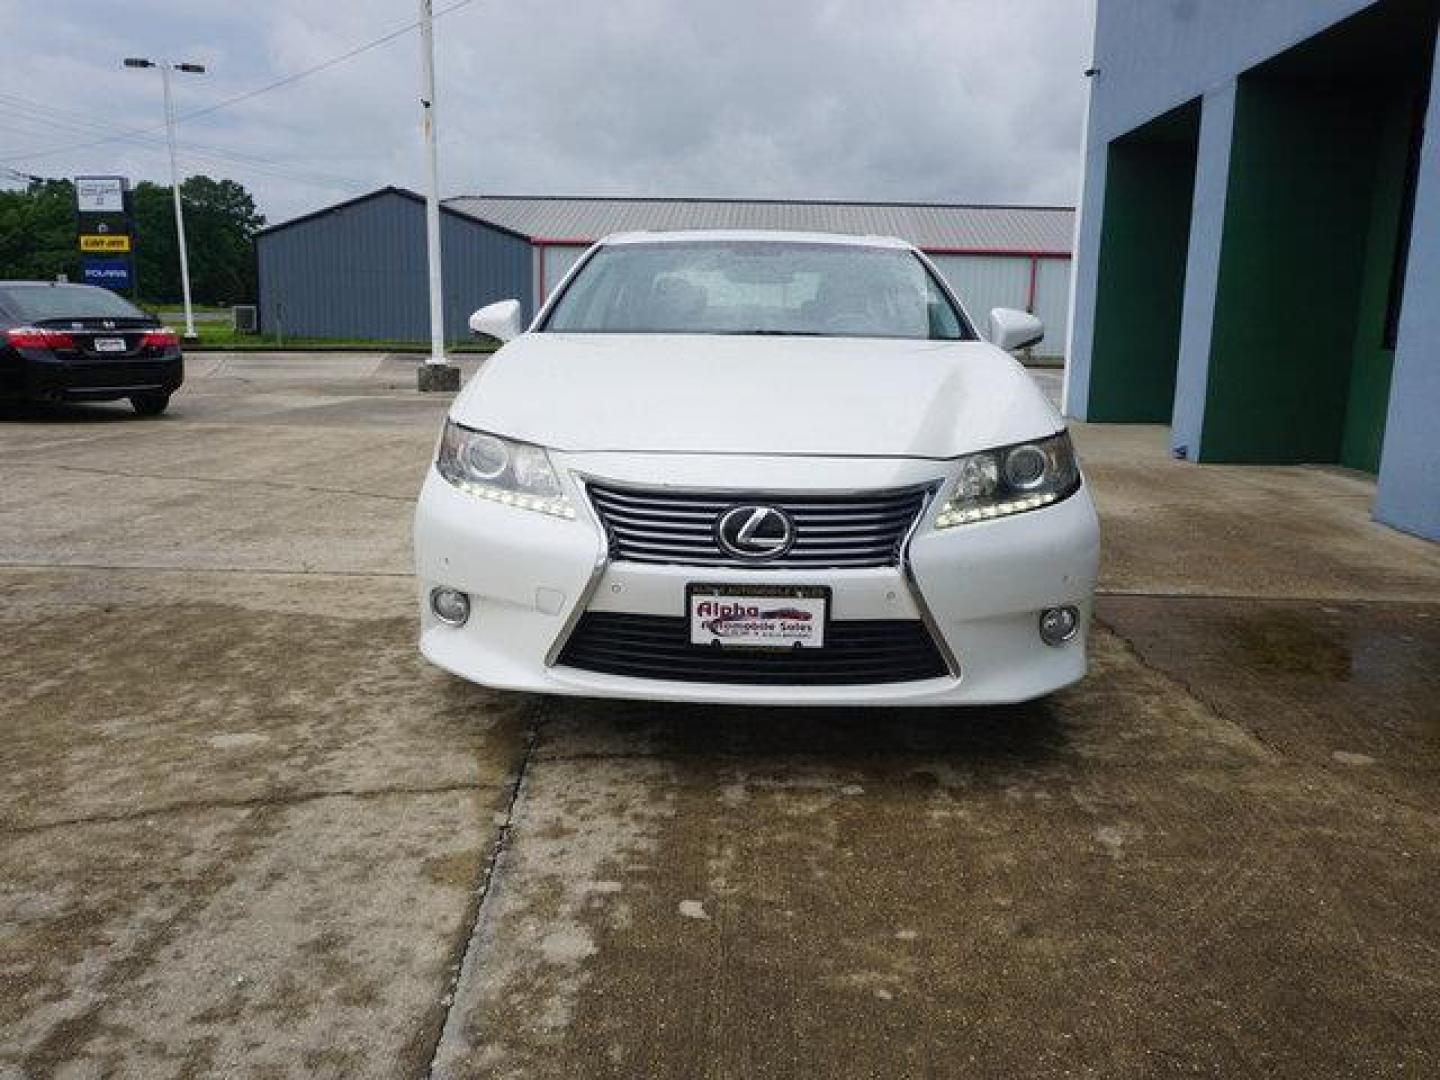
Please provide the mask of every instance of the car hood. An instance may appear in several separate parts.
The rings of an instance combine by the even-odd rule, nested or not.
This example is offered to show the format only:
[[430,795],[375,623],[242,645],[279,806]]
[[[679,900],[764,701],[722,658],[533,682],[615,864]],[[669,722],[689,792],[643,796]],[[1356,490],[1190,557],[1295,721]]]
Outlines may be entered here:
[[887,456],[941,458],[1041,436],[1059,430],[1063,422],[1022,368],[1011,356],[984,342],[695,335],[599,335],[538,333],[522,335],[492,356],[452,405],[451,417],[462,425],[565,451]]

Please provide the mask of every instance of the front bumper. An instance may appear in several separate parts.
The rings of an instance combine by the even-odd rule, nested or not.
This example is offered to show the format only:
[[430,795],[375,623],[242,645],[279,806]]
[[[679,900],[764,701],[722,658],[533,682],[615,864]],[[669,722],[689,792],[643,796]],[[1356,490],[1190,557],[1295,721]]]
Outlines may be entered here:
[[[1056,505],[1000,520],[936,531],[929,506],[909,540],[903,566],[837,570],[739,569],[608,562],[604,532],[577,484],[571,492],[579,517],[565,520],[481,500],[452,487],[431,468],[417,508],[415,535],[422,652],[431,662],[460,676],[492,687],[557,694],[697,702],[810,705],[940,705],[1014,702],[1038,697],[1081,679],[1086,671],[1085,646],[1099,554],[1098,521],[1086,487]],[[898,620],[923,622],[945,658],[950,674],[912,681],[849,685],[762,685],[629,677],[566,666],[562,648],[586,611],[683,616],[686,585],[692,583],[827,585],[832,589],[832,621]],[[662,474],[677,487],[724,487],[753,492],[809,488],[876,490],[941,480],[935,462],[870,459],[649,458],[642,455],[556,455],[563,471],[641,485]],[[1037,635],[1041,609],[1072,604],[1082,613],[1080,632],[1063,647],[1046,646]],[[438,622],[427,599],[437,585],[460,589],[472,597],[472,617],[459,629]]]

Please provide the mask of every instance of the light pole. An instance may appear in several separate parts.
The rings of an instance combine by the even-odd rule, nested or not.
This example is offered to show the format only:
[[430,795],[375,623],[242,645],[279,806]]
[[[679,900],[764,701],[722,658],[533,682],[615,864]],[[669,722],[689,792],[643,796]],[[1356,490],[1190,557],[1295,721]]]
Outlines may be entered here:
[[197,337],[194,324],[188,268],[188,257],[175,143],[175,121],[170,82],[171,70],[194,74],[204,74],[204,65],[186,62],[176,63],[167,60],[153,61],[149,59],[132,57],[124,60],[124,66],[131,68],[158,68],[162,76],[166,127],[180,263],[180,268],[184,306],[185,328],[184,335],[187,341]]
[[428,183],[426,203],[426,216],[431,346],[430,356],[417,372],[417,385],[420,390],[453,390],[459,388],[459,370],[448,363],[444,350],[444,336],[440,223],[439,209],[432,0],[419,0],[422,59],[422,126],[426,144]]

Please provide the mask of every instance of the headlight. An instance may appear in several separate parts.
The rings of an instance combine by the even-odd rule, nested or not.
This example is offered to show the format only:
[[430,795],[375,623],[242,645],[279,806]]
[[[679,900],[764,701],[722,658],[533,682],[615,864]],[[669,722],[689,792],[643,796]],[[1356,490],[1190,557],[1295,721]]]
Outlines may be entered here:
[[471,430],[447,420],[437,459],[437,470],[450,483],[468,493],[497,502],[569,519],[576,517],[574,508],[561,486],[546,451],[541,447]]
[[968,455],[958,460],[956,478],[945,491],[935,519],[936,528],[943,528],[1002,517],[1041,508],[1064,499],[1078,489],[1080,481],[1079,471],[1068,435],[1062,432],[1048,438]]

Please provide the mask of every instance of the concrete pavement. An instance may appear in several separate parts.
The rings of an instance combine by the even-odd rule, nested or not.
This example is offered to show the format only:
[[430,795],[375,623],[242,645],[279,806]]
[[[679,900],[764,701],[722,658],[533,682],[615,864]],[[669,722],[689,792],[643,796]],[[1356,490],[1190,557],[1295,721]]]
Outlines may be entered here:
[[1369,480],[1337,469],[1199,468],[1169,461],[1159,428],[1081,428],[1075,432],[1105,518],[1106,558],[1091,678],[1044,703],[965,712],[785,711],[585,702],[491,693],[428,668],[414,652],[408,553],[409,512],[446,400],[416,395],[404,361],[327,356],[320,360],[205,355],[166,419],[134,420],[122,405],[6,413],[0,424],[0,764],[0,1076],[778,1077],[1424,1075],[1440,1071],[1440,668],[1440,549],[1368,521]]

